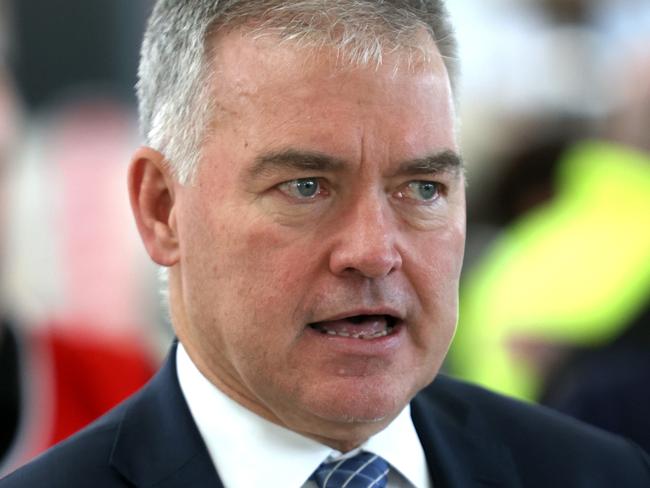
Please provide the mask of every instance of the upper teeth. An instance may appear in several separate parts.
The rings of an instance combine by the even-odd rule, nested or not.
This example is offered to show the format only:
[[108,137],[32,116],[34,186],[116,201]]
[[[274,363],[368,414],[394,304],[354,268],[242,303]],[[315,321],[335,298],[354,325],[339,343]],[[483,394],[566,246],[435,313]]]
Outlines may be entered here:
[[356,333],[338,332],[332,330],[320,329],[325,333],[329,335],[344,337],[350,337],[358,339],[372,339],[382,337],[388,335],[388,330],[378,332],[371,334]]

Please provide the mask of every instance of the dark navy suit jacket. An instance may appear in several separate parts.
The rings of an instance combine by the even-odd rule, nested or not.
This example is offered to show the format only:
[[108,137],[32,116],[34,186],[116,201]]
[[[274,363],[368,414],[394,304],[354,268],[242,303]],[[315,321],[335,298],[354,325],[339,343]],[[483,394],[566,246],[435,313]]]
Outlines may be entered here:
[[[441,375],[414,399],[411,406],[413,421],[427,456],[428,466],[436,488],[460,487],[587,488],[650,487],[650,462],[641,449],[624,440],[543,409],[523,404],[448,378]],[[47,452],[36,460],[0,481],[0,488],[27,487],[31,488],[202,487],[217,488],[223,486],[186,404],[177,380],[174,347],[162,370],[141,391],[85,429]]]

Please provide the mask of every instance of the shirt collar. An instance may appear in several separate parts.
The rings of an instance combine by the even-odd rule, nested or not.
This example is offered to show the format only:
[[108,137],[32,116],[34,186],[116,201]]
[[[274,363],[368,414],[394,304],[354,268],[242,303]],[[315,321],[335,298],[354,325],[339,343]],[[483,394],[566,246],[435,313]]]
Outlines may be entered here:
[[[327,457],[340,457],[341,453],[306,437],[272,423],[255,414],[228,397],[204,377],[192,362],[183,346],[179,343],[177,350],[177,370],[180,386],[196,424],[203,438],[213,462],[225,486],[237,486],[300,487]],[[429,487],[425,456],[410,417],[410,410],[408,405],[388,427],[368,440],[361,448],[381,456],[404,475],[415,487]]]
[[409,404],[402,411],[385,429],[369,439],[362,447],[365,450],[377,454],[382,457],[401,473],[405,478],[415,486],[421,488],[426,488],[430,486],[430,481],[425,454],[411,418]]

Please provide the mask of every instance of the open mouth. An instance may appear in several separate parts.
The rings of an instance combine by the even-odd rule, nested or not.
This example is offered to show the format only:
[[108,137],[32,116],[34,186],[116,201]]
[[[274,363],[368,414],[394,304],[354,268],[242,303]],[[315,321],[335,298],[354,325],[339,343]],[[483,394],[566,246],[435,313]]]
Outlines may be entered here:
[[309,327],[325,335],[335,336],[348,338],[369,340],[384,337],[394,333],[399,322],[399,318],[389,315],[356,315],[336,320],[319,322],[309,324]]

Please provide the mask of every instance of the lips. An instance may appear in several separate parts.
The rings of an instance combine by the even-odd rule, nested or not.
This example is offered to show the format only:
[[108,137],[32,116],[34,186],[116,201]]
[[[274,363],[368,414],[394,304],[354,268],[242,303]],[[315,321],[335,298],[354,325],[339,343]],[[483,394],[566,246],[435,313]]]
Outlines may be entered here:
[[313,329],[325,335],[354,339],[369,340],[377,339],[393,334],[399,321],[398,317],[388,314],[368,315],[364,314],[360,314],[335,319],[312,323],[308,325]]

